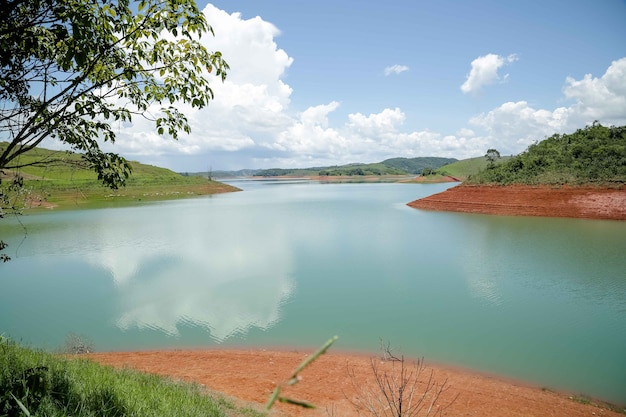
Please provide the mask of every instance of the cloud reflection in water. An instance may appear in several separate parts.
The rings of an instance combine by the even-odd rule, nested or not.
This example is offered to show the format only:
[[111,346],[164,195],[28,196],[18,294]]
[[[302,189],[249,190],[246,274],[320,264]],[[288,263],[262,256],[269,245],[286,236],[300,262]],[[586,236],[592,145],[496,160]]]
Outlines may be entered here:
[[177,336],[182,325],[200,326],[208,330],[215,341],[221,342],[237,334],[246,333],[252,326],[266,331],[280,320],[280,306],[289,299],[294,289],[292,270],[292,253],[286,236],[280,227],[255,224],[254,215],[243,221],[240,215],[235,223],[219,215],[207,219],[191,213],[170,217],[165,224],[162,217],[156,223],[144,218],[133,224],[115,223],[115,227],[109,227],[99,231],[101,251],[93,255],[91,261],[110,270],[119,293],[120,314],[115,323],[123,330],[134,328],[159,330],[171,336]]

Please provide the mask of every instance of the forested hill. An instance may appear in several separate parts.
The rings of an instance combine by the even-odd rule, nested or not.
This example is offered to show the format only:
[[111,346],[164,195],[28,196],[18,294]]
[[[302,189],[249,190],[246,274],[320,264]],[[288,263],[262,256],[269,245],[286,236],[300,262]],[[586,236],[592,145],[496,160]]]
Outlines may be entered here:
[[410,174],[421,174],[425,168],[429,168],[433,170],[443,166],[458,161],[454,158],[428,157],[419,157],[415,158],[392,158],[381,162],[386,166],[403,170]]
[[569,184],[573,185],[590,184],[626,184],[626,126],[616,127],[606,127],[594,122],[594,124],[570,134],[556,134],[542,141],[529,146],[526,151],[500,164],[492,163],[484,170],[468,178],[467,183],[524,184]]
[[389,175],[415,175],[419,174],[426,168],[435,169],[453,162],[457,161],[457,159],[451,158],[429,157],[418,157],[414,158],[392,158],[378,163],[364,164],[357,163],[339,166],[321,167],[317,167],[301,169],[282,169],[278,168],[262,170],[255,173],[256,176],[263,176],[267,177],[278,176],[330,176]]

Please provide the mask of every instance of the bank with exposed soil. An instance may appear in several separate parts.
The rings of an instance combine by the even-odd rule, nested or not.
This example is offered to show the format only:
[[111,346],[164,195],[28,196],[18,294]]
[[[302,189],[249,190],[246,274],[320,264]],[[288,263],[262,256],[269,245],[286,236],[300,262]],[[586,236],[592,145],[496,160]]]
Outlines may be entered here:
[[[120,368],[129,368],[202,384],[208,388],[256,405],[259,409],[266,403],[277,384],[287,379],[300,362],[312,352],[252,350],[177,350],[169,351],[102,353],[89,354],[85,357],[100,363]],[[446,410],[445,415],[485,417],[498,416],[504,417],[563,416],[573,417],[594,416],[618,417],[620,409],[611,410],[607,404],[572,394],[561,393],[487,375],[456,369],[427,364],[426,368],[422,371],[417,391],[423,390],[429,378],[438,385],[445,383],[449,387],[435,404],[442,408],[454,400]],[[307,410],[288,404],[278,404],[272,415],[326,417],[331,416],[358,417],[353,402],[358,402],[359,396],[371,394],[378,398],[370,360],[377,361],[377,365],[382,372],[392,372],[393,362],[382,362],[381,358],[332,352],[322,356],[301,373],[302,379],[298,384],[285,388],[283,394],[291,398],[307,401],[317,405],[317,409]]]
[[419,209],[515,216],[533,216],[620,220],[626,220],[626,186],[606,187],[602,188],[592,186],[570,187],[515,185],[508,186],[490,185],[466,185],[462,184],[439,193],[408,203],[410,207]]

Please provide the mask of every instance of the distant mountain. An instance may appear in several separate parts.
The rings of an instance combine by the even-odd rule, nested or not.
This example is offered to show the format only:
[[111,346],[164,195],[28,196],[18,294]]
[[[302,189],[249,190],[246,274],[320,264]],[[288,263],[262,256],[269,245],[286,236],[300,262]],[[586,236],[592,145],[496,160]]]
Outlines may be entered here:
[[211,174],[213,178],[222,178],[243,177],[248,177],[256,175],[257,172],[261,170],[257,169],[242,169],[235,171],[228,171],[224,170],[212,171]]
[[231,171],[227,170],[219,170],[207,172],[185,172],[180,174],[187,176],[198,176],[207,177],[210,175],[212,179],[234,178],[241,177],[248,177],[255,176],[260,169],[243,169],[239,170],[235,170]]
[[257,171],[254,175],[267,177],[284,176],[338,176],[381,175],[417,175],[421,173],[423,169],[429,168],[433,170],[456,161],[458,159],[450,158],[428,157],[417,157],[415,158],[392,158],[381,162],[368,164],[358,163],[353,163],[339,166],[315,167],[299,169],[288,169],[276,168],[261,170]]
[[424,168],[436,169],[440,167],[458,161],[454,158],[426,157],[417,157],[415,158],[392,158],[381,162],[386,166],[399,169],[411,174],[421,174]]

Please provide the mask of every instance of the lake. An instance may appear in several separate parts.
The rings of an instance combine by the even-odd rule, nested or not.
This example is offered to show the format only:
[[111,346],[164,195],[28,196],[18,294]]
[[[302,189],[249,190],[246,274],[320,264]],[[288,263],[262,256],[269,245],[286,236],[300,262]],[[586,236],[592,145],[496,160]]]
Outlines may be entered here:
[[334,335],[341,337],[333,349],[366,351],[378,355],[381,340],[397,353],[514,378],[552,389],[565,389],[626,405],[626,222],[570,219],[495,216],[415,210],[406,206],[409,201],[445,190],[451,184],[330,184],[297,180],[232,182],[244,192],[118,208],[53,212],[0,219],[0,237],[11,246],[4,251],[14,259],[0,266],[0,333],[28,345],[57,350],[71,332],[90,340],[98,351],[175,348],[264,347],[315,348]]

